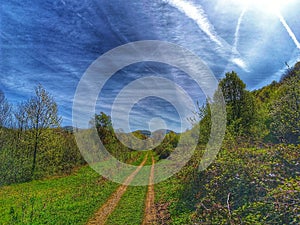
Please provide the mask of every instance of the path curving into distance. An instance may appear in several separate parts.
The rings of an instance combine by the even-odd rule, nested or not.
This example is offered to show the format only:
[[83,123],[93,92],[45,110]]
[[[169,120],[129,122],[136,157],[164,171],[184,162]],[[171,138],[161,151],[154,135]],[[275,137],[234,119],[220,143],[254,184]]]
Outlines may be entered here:
[[93,218],[88,221],[87,225],[104,225],[106,222],[109,216],[114,210],[117,206],[121,198],[126,191],[128,186],[132,181],[134,178],[142,168],[146,162],[148,157],[148,155],[146,155],[143,161],[138,167],[132,174],[128,176],[124,183],[126,184],[120,186],[109,198],[95,214]]
[[155,204],[154,199],[155,201],[154,182],[154,169],[155,161],[153,155],[152,157],[152,165],[150,174],[149,179],[149,183],[147,195],[145,203],[144,219],[142,225],[148,225],[157,224],[156,215],[156,211]]

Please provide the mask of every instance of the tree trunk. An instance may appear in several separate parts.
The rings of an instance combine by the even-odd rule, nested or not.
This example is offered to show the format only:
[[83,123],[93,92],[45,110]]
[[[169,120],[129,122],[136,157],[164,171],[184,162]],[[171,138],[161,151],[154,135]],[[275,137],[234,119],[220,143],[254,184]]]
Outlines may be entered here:
[[38,147],[38,132],[37,130],[35,137],[34,150],[33,157],[32,172],[31,170],[32,179],[33,179],[36,166],[37,151]]

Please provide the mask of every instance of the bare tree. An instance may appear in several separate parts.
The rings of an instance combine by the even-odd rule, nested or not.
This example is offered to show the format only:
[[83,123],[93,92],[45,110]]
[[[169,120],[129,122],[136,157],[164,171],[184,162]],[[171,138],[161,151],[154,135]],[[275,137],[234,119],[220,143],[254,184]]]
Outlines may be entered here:
[[[35,95],[24,104],[24,111],[22,111],[20,115],[21,121],[18,122],[26,122],[26,126],[33,132],[33,158],[32,169],[31,173],[34,175],[36,164],[37,154],[39,145],[39,141],[42,133],[44,129],[59,127],[62,119],[58,115],[58,108],[56,103],[53,98],[42,86],[43,85],[38,85],[35,90]],[[27,118],[23,118],[24,115]]]
[[0,127],[3,127],[8,125],[10,121],[11,111],[11,105],[10,105],[5,97],[4,93],[0,90]]

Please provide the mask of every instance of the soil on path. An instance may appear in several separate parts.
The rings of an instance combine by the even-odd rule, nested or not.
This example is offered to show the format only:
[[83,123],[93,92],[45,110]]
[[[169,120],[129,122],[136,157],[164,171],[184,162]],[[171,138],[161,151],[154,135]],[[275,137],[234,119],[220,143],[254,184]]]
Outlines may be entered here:
[[152,158],[152,165],[149,179],[149,183],[147,195],[145,203],[145,214],[144,219],[142,225],[150,225],[157,224],[156,215],[156,209],[154,199],[155,201],[154,183],[154,167],[155,161],[153,155]]
[[121,185],[109,198],[95,214],[93,218],[92,219],[88,221],[87,225],[104,225],[109,216],[114,210],[117,206],[121,198],[126,191],[128,186],[132,181],[137,174],[142,168],[146,162],[148,157],[147,154],[145,158],[143,161],[131,175],[127,177],[128,178],[124,181],[124,185]]

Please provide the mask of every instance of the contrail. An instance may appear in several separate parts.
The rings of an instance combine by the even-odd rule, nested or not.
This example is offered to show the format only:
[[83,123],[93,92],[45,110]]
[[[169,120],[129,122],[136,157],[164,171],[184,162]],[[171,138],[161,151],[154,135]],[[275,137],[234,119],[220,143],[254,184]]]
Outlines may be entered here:
[[295,35],[291,29],[282,15],[278,10],[277,15],[279,17],[280,21],[283,25],[284,27],[287,31],[290,37],[291,37],[295,44],[298,49],[300,49],[300,44]]
[[[213,25],[211,24],[206,15],[205,12],[201,6],[196,6],[189,2],[187,2],[183,0],[170,0],[166,2],[185,14],[188,17],[194,21],[195,21],[199,28],[209,37],[211,41],[215,42],[221,49],[220,48],[223,57],[228,59],[228,55],[226,53],[230,52],[230,53],[236,57],[232,57],[231,62],[232,62],[237,65],[241,68],[247,71],[247,67],[243,60],[244,59],[241,59],[238,52],[229,44],[222,38],[218,36],[214,29]],[[225,57],[223,56],[226,55]]]
[[247,10],[247,7],[245,7],[242,12],[238,20],[238,21],[236,29],[234,36],[234,44],[233,46],[234,50],[237,50],[237,46],[239,41],[239,36],[240,38],[239,34],[242,21],[245,14]]
[[204,11],[201,7],[197,6],[197,7],[192,4],[193,3],[186,2],[182,0],[169,0],[168,3],[182,12],[187,16],[196,22],[199,28],[213,41],[218,45],[222,47],[223,47],[222,41],[220,39],[215,32],[213,27],[207,18]]
[[245,62],[243,59],[234,57],[234,53],[237,52],[237,47],[239,42],[240,34],[239,36],[241,24],[244,16],[248,8],[249,7],[244,7],[243,11],[242,12],[239,17],[235,32],[234,37],[234,42],[232,50],[232,54],[233,56],[231,60],[234,63],[245,70],[245,71],[249,71]]

